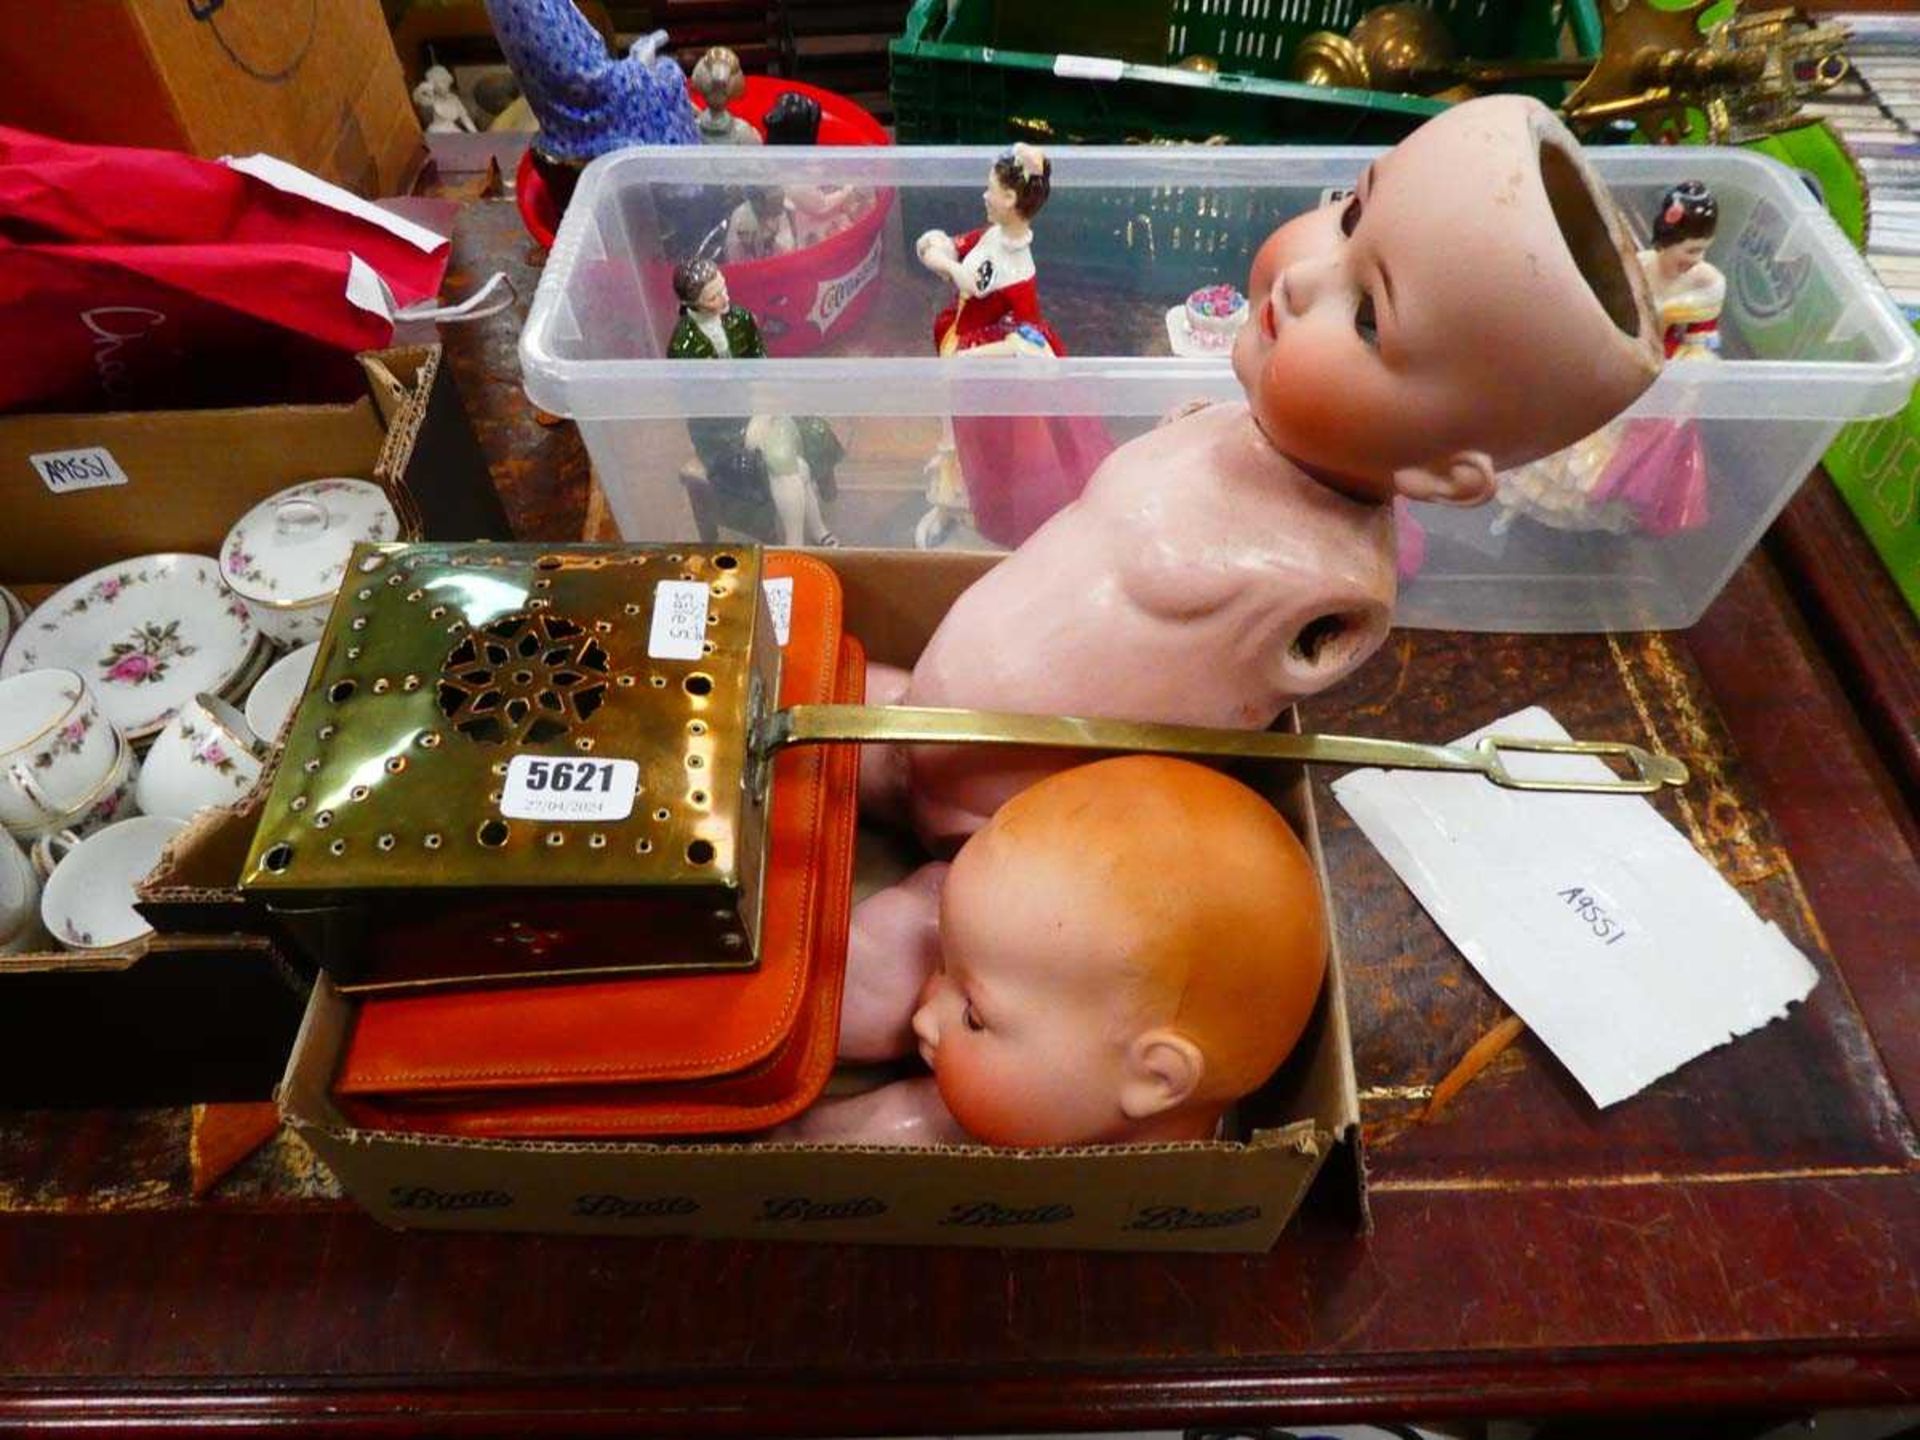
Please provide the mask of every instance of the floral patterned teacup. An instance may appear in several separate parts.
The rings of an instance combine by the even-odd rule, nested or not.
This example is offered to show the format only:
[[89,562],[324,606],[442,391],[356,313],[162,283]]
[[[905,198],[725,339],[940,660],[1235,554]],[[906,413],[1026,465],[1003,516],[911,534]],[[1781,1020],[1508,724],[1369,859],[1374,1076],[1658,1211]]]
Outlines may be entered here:
[[263,748],[238,710],[212,694],[202,693],[180,711],[147,753],[135,791],[143,813],[186,820],[205,807],[234,803],[248,792],[261,774]]
[[23,837],[66,825],[100,796],[128,746],[99,709],[82,676],[65,668],[26,671],[0,681],[0,825]]
[[39,912],[40,884],[37,872],[25,853],[10,839],[0,834],[0,955],[7,955],[40,948],[45,939]]
[[180,820],[142,815],[112,824],[83,840],[66,831],[40,838],[33,847],[33,866],[47,877],[40,901],[41,919],[56,941],[67,949],[93,950],[123,946],[148,934],[152,928],[134,907],[137,886],[154,867],[175,835],[184,828]]

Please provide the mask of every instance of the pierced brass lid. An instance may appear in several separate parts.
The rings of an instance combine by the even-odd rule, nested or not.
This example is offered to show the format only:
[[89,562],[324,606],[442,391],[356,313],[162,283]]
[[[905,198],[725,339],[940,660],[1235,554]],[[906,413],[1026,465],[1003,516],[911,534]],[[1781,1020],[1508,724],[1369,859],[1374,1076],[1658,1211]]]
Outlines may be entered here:
[[[405,890],[430,906],[436,894],[563,890],[677,897],[712,935],[721,910],[733,915],[733,932],[756,945],[765,802],[743,783],[753,723],[777,695],[779,651],[760,589],[761,559],[755,546],[420,545],[357,546],[284,748],[243,873],[242,885],[281,912],[332,908]],[[516,756],[539,761],[540,795],[530,795]],[[528,804],[551,806],[543,818],[525,818]]]

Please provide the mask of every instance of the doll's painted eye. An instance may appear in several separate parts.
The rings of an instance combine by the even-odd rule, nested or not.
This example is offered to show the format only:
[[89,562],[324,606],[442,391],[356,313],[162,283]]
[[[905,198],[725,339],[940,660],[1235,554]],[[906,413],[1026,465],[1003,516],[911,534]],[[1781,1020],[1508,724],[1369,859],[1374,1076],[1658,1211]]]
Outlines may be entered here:
[[1343,236],[1352,237],[1361,217],[1362,209],[1360,197],[1356,193],[1348,201],[1342,212],[1339,224]]
[[983,1031],[986,1027],[976,1014],[971,1001],[966,1001],[963,1008],[963,1022],[968,1030],[976,1032]]
[[1371,295],[1364,295],[1355,313],[1354,326],[1362,341],[1369,346],[1377,349],[1379,343],[1374,302]]

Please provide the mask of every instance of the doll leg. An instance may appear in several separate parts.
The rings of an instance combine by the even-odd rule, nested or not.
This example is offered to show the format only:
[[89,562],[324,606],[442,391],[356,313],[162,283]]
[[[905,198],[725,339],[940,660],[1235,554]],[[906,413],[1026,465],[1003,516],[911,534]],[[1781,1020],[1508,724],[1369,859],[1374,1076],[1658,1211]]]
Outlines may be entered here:
[[[903,829],[908,821],[909,760],[905,748],[891,743],[861,746],[858,791],[859,813],[863,820]],[[872,661],[867,668],[865,702],[870,705],[902,704],[912,677],[908,670]]]
[[925,984],[939,965],[939,900],[948,865],[939,861],[922,866],[899,883],[860,902],[852,912],[838,1056],[845,1061],[882,1061],[913,1055],[918,1047],[909,1023]]

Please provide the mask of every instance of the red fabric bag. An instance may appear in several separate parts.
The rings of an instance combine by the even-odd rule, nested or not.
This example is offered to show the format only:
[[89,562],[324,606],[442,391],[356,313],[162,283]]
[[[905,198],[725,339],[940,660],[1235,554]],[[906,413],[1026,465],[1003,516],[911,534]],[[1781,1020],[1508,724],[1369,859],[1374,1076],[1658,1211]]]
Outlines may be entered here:
[[436,295],[448,260],[446,239],[268,156],[214,163],[165,151],[69,144],[0,127],[0,411],[185,407],[351,398],[363,388],[352,354],[390,343],[395,315]]

